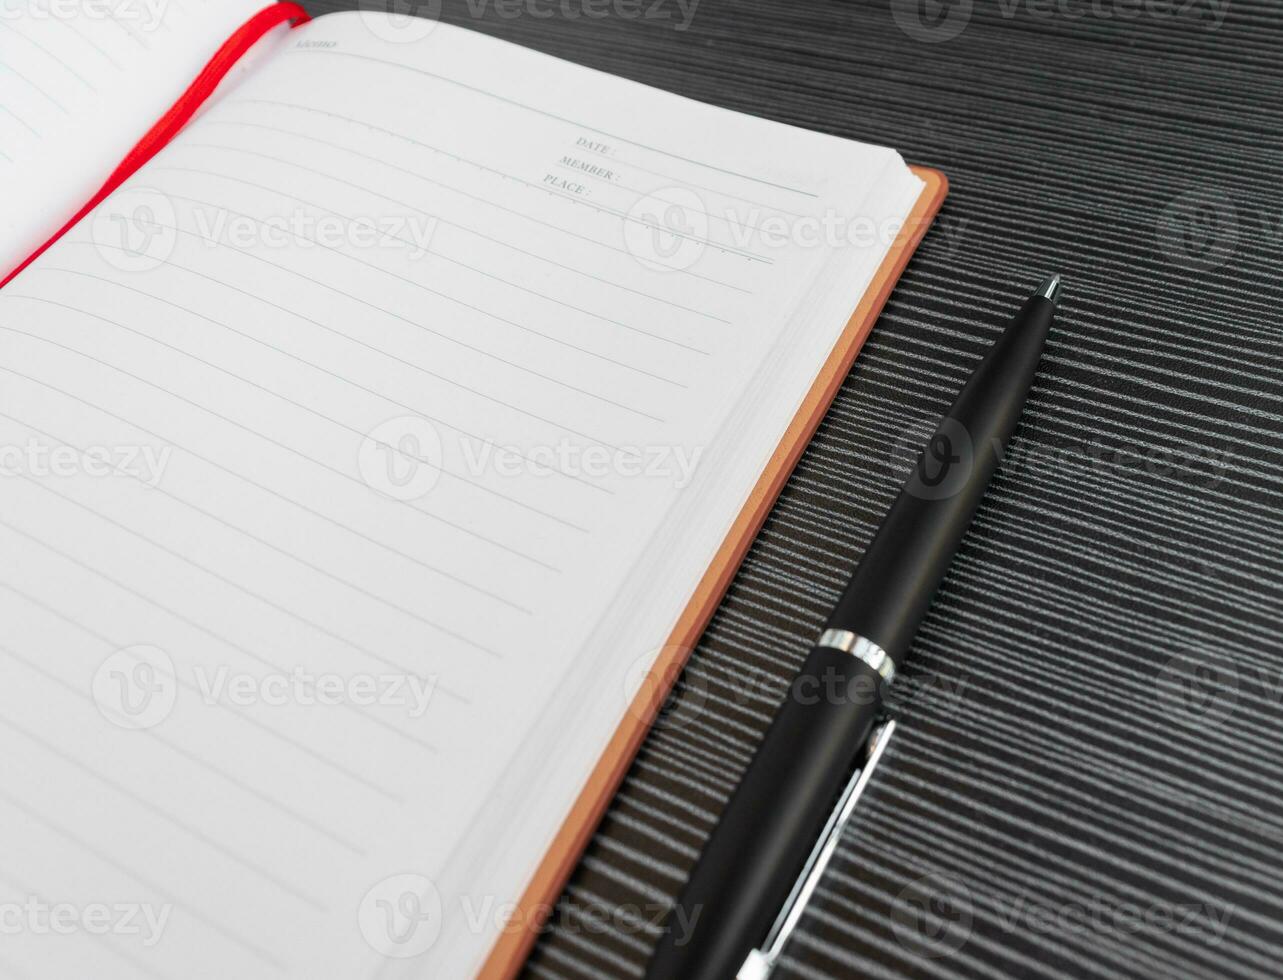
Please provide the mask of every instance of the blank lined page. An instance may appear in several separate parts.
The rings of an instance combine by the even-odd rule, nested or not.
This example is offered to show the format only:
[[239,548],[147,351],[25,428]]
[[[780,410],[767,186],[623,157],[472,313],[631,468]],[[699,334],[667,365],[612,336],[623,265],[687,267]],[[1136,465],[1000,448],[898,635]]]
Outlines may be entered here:
[[[293,33],[290,45],[214,106],[97,211],[0,293],[0,440],[9,474],[0,508],[0,718],[12,747],[0,761],[0,833],[27,843],[0,871],[0,901],[135,903],[160,926],[53,937],[31,929],[6,944],[5,959],[45,975],[216,977],[369,976],[400,957],[428,976],[461,976],[477,966],[539,852],[527,846],[493,894],[470,894],[474,870],[498,844],[476,832],[499,821],[553,825],[574,799],[533,789],[524,812],[495,813],[494,802],[541,724],[574,725],[579,711],[560,684],[608,613],[618,615],[638,563],[684,500],[707,491],[704,453],[720,447],[746,398],[796,404],[803,391],[757,392],[751,386],[834,250],[795,233],[800,220],[854,217],[904,173],[897,155],[712,109],[442,25],[405,35],[405,22],[355,14],[327,17]],[[872,242],[851,267],[873,263],[886,245]],[[664,641],[648,623],[639,651]],[[624,700],[613,679],[598,697]]]
[[227,38],[264,4],[266,0],[135,0],[71,3],[66,0],[0,0],[0,279],[66,223],[93,196],[124,157],[181,94]]

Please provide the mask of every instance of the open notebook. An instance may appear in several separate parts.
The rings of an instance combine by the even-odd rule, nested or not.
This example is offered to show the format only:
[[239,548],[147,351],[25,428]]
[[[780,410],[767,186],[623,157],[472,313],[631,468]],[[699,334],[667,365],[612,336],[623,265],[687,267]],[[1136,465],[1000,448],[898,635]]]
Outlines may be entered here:
[[[940,175],[907,167],[895,152],[729,113],[445,25],[351,12],[324,17],[275,38],[153,159],[0,290],[0,674],[0,836],[11,843],[0,877],[0,905],[26,908],[0,951],[0,974],[73,977],[457,977],[511,974],[648,723],[657,698],[701,628],[945,191]],[[105,22],[7,19],[0,25],[30,92],[5,84],[0,136],[4,258],[13,267],[86,199],[140,134],[208,57],[209,30],[231,31],[257,4],[172,0],[187,18],[147,34]],[[39,904],[67,906],[67,931],[40,927]]]

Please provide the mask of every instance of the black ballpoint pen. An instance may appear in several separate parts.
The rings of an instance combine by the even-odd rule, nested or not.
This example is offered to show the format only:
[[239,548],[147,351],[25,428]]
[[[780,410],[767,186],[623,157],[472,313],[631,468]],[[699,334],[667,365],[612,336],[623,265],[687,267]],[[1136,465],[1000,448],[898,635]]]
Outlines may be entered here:
[[886,742],[889,729],[871,741],[885,685],[891,681],[974,514],[1018,420],[1054,316],[1061,280],[1053,275],[1030,297],[987,353],[928,442],[812,650],[713,833],[677,903],[690,929],[679,934],[672,916],[646,973],[646,980],[762,980],[772,972],[780,950],[834,848],[838,835]]

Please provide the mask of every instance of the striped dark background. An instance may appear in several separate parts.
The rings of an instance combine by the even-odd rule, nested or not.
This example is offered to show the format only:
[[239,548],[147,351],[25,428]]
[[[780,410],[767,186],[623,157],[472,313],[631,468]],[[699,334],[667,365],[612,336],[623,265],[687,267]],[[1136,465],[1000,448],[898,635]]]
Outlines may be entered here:
[[[686,31],[674,0],[636,21],[582,0],[525,0],[518,15],[494,0],[446,3],[443,18],[598,68],[748,113],[899,148],[908,160],[945,170],[952,193],[692,661],[673,709],[647,742],[527,968],[533,978],[637,977],[657,935],[651,921],[675,895],[766,726],[784,681],[796,667],[896,490],[897,450],[944,410],[1002,321],[1046,272],[1061,271],[1067,284],[1061,315],[1014,446],[918,639],[894,706],[902,727],[779,974],[786,977],[1265,977],[1283,974],[1283,555],[1283,316],[1283,7],[1260,0],[962,0],[892,8],[889,1],[700,0]],[[316,13],[358,4],[311,0]]]

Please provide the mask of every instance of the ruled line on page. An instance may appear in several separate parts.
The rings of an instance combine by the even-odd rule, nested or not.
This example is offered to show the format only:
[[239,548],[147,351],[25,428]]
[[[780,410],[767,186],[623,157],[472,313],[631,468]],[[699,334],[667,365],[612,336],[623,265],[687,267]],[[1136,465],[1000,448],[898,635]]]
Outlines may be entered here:
[[206,912],[199,906],[115,858],[108,852],[10,793],[0,784],[0,801],[20,812],[55,836],[74,845],[88,856],[152,890],[155,894],[171,904],[184,910],[187,914],[278,973],[286,972],[286,965],[259,944],[247,938],[238,930]]
[[723,196],[755,207],[767,209],[794,218],[813,217],[781,207],[777,204],[770,204],[736,194],[722,188],[712,187],[705,184],[695,183],[684,177],[679,177],[641,165],[636,162],[605,154],[598,150],[582,146],[576,148],[578,152],[598,157],[603,160],[622,164],[627,167],[671,182],[682,186]]
[[41,138],[41,133],[25,119],[17,114],[14,110],[4,105],[0,105],[0,109],[16,121],[31,133],[34,137]]
[[[403,803],[404,799],[396,792],[381,785],[257,719],[250,714],[218,701],[217,706],[234,718],[279,741],[368,791],[396,803]],[[141,598],[141,594],[86,562],[8,521],[0,517],[0,526],[71,564]],[[200,696],[200,687],[176,676],[175,684]],[[78,627],[105,643],[112,643],[109,639],[82,623],[76,622]],[[113,649],[121,649],[129,644],[114,644]],[[76,503],[64,497],[65,502]]]
[[[614,496],[615,491],[581,476],[525,454],[512,447],[498,446],[491,440],[433,415],[421,408],[402,402],[260,339],[217,321],[210,320],[234,333],[349,385],[411,412],[504,454],[518,458],[531,465],[603,494]],[[168,259],[164,265],[230,290],[286,314],[305,321],[336,336],[365,348],[430,377],[439,377],[416,364],[251,292]],[[81,270],[42,265],[32,272],[52,272],[80,276],[116,286],[162,302],[169,302],[137,288]],[[175,303],[177,309],[205,319],[210,319]]]
[[[280,674],[287,673],[286,667],[177,611],[146,594],[114,579],[84,563],[79,563],[79,567],[207,637]],[[434,753],[439,752],[439,747],[417,735],[391,724],[376,713],[362,711],[358,706],[345,701],[342,706],[361,718],[410,743],[417,748]],[[0,581],[0,587],[42,609],[49,614],[81,630],[98,641],[120,648],[125,645],[115,643],[46,603],[8,583]],[[438,684],[434,690],[464,704],[471,703],[445,685]],[[414,673],[411,669],[385,659],[376,661],[409,675]],[[59,553],[60,558],[75,563],[72,557]],[[28,425],[33,431],[45,433],[35,427]],[[301,620],[306,625],[313,626],[310,620]],[[283,611],[284,615],[295,618],[290,612]],[[250,592],[251,597],[258,598],[258,594]],[[2,416],[23,424],[10,416]]]
[[[254,652],[154,598],[117,579],[105,572],[10,525],[5,524],[12,532],[28,539],[73,565],[162,612],[187,626],[280,672],[284,671],[283,667]],[[0,581],[0,586],[20,595],[54,615],[115,649],[121,648],[128,644],[116,643],[91,628],[18,589],[11,584]],[[278,611],[359,652],[365,652],[362,648],[327,629],[285,609]],[[370,653],[370,658],[409,675],[416,673],[412,669],[389,659]]]
[[[394,803],[404,803],[404,799],[397,793],[349,768],[285,733],[277,730],[247,713],[218,701],[216,706],[224,710],[228,715],[268,735],[348,780]],[[44,550],[121,589],[141,598],[146,597],[76,556],[68,553],[31,532],[0,518],[0,526]],[[79,628],[103,643],[113,643],[107,638],[83,623],[71,621]],[[199,696],[200,688],[177,676],[174,680],[178,686]],[[112,649],[120,649],[129,644],[113,644]]]
[[[451,191],[478,203],[486,205],[532,222],[601,248],[635,259],[634,255],[626,249],[581,234],[497,203],[439,180],[388,164],[395,169],[403,171],[424,181]],[[450,156],[448,152],[409,136],[359,119],[311,106],[277,100],[236,98],[225,105],[268,105],[311,113],[349,123],[428,150]],[[703,275],[687,268],[676,268],[671,271],[677,275],[692,278],[747,295],[754,294],[751,289]]]
[[[215,418],[261,439],[266,442],[355,484],[368,491],[369,485],[362,479],[307,455],[301,451],[162,386],[66,346],[28,334],[22,334],[102,364],[122,374],[208,414]],[[417,506],[417,501],[400,502],[412,512],[440,524],[448,526],[464,534],[521,557],[525,555],[464,526],[456,524],[441,516]],[[110,415],[107,410],[76,396],[45,381],[28,377],[9,367],[0,365],[0,370],[26,378]],[[6,326],[0,325],[0,330],[22,333]]]
[[[730,325],[730,321],[667,301],[581,270],[577,270],[512,245],[389,196],[364,188],[358,184],[337,178],[318,170],[301,166],[282,158],[266,157],[271,159],[348,185],[389,201],[441,224],[456,228],[496,244],[502,245],[527,256],[542,259],[552,265],[579,273],[598,282],[663,303],[672,307]],[[191,167],[164,164],[156,166],[153,170],[194,174],[233,182],[283,196],[350,221],[354,219],[282,190],[237,176]],[[595,313],[565,304],[554,298],[544,296],[552,301],[585,314],[625,328],[633,332],[702,356],[710,356],[711,352]],[[685,382],[666,377],[617,359],[573,345],[547,334],[539,334],[555,342],[632,371],[680,388],[689,388]],[[430,251],[431,255],[471,269],[472,267],[445,256],[441,251]],[[213,205],[167,191],[168,196],[181,198],[194,203]],[[397,238],[409,244],[416,244],[403,239]],[[526,292],[525,287],[515,286]]]
[[[112,412],[103,407],[72,395],[60,388],[1,364],[0,370],[77,401],[105,415],[164,442],[168,447],[176,449],[247,484],[364,541],[414,564],[429,572],[527,615],[530,610],[446,569],[431,564],[411,554],[377,539],[328,515],[267,486],[232,468],[217,462],[187,446],[166,438],[134,421]],[[65,444],[82,453],[85,451],[32,424],[0,411],[0,418],[6,418]],[[124,476],[143,482],[143,477],[125,471]]]
[[[446,255],[438,250],[428,250],[428,256],[452,263],[484,277],[538,297],[584,315],[699,354],[707,355],[707,352],[573,305],[514,283]],[[639,374],[678,388],[689,388],[687,384],[592,350],[489,312],[474,306],[475,311],[519,328],[528,333],[631,372]],[[172,172],[188,173],[236,182],[285,197],[353,224],[357,219],[280,189],[229,175],[200,169],[166,164],[154,169]],[[168,191],[166,196],[261,222],[261,220],[222,205]],[[370,190],[371,195],[383,198],[436,221],[442,220],[427,212]],[[381,237],[393,239],[415,248],[420,247],[411,240],[379,230]],[[331,176],[311,168],[298,167],[325,178]],[[255,153],[260,156],[290,165],[290,161]],[[361,190],[360,185],[346,181],[340,182]],[[234,149],[229,147],[212,147],[220,149]],[[441,293],[435,293],[445,298],[451,298]]]
[[[13,475],[29,481],[44,490],[161,550],[182,562],[247,596],[268,608],[356,651],[379,663],[408,675],[418,675],[422,668],[414,668],[374,651],[234,580],[166,546],[157,543],[115,520],[93,510],[83,503],[52,490],[42,483],[24,474]],[[285,667],[174,609],[93,567],[59,551],[61,556],[109,582],[215,640],[278,672],[285,672]],[[84,453],[80,448],[35,425],[11,415],[0,412],[0,416],[25,427],[52,441]],[[464,695],[454,691],[447,685],[438,685],[437,690],[463,704],[471,703]],[[8,368],[0,367],[3,371],[23,377],[28,377]],[[432,744],[413,738],[426,748],[435,749]]]
[[0,27],[20,38],[35,49],[41,52],[49,59],[58,65],[92,92],[98,93],[97,87],[70,65],[61,57],[33,38],[20,31],[4,18],[0,17]]
[[[261,789],[252,786],[230,771],[193,753],[155,729],[140,729],[144,736],[178,756],[184,763],[210,773],[251,799],[272,809],[357,859],[362,859],[367,855],[364,848]],[[38,661],[28,658],[0,642],[0,654],[18,663],[97,709],[97,703],[87,689],[74,685],[50,671]],[[44,609],[75,628],[86,631],[86,627],[0,580],[0,587]]]
[[[313,364],[305,359],[292,354],[280,348],[261,340],[207,315],[152,293],[83,271],[46,266],[41,271],[57,272],[80,276],[98,281],[115,288],[123,289],[172,308],[222,328],[235,335],[239,336],[264,348],[273,351],[326,375],[344,384],[424,418],[431,418],[417,407],[400,401],[337,373]],[[108,321],[139,336],[149,339],[162,346],[178,353],[270,394],[276,394],[269,389],[249,380],[227,369],[208,361],[178,347],[112,321]],[[399,450],[399,452],[442,473],[474,486],[473,481],[445,469],[443,465],[438,465]],[[557,473],[584,485],[613,496],[613,491],[600,487],[572,474],[564,474],[559,470],[549,468],[548,473]],[[555,567],[521,551],[520,556],[540,564],[551,571],[558,571]],[[30,295],[14,293],[12,298],[23,298],[31,300],[48,302],[54,305],[62,305]],[[567,524],[567,520],[548,512],[534,511],[542,516],[553,518],[560,523]],[[194,271],[167,261],[165,265],[197,275]],[[66,309],[103,319],[97,315],[66,305]],[[442,425],[466,435],[472,435],[448,423],[442,422]],[[517,457],[535,464],[534,460],[524,454],[514,453]],[[490,442],[478,436],[471,437],[484,444]],[[506,501],[523,503],[514,498],[503,496]],[[587,532],[584,528],[571,524],[572,528]],[[462,525],[452,524],[456,529],[466,530]],[[347,337],[339,331],[332,331],[338,336]],[[345,425],[343,426],[355,432],[361,431]],[[374,440],[378,444],[382,446],[387,444]],[[319,416],[329,421],[329,416]],[[200,276],[201,278],[210,279],[210,277]],[[287,399],[292,404],[299,404]],[[496,543],[484,538],[489,543]]]
[[[84,941],[92,943],[96,952],[104,950],[128,964],[134,970],[138,971],[136,975],[145,975],[156,980],[172,980],[168,976],[157,972],[144,960],[114,945],[110,940],[110,933],[100,935],[83,930],[75,930],[73,935],[82,936]],[[20,904],[33,896],[45,899],[44,889],[35,887],[14,877],[11,870],[0,871],[0,883],[8,887]],[[17,969],[6,959],[0,956],[0,976],[7,980],[31,980],[30,975]]]
[[[619,209],[580,198],[568,193],[531,184],[530,188],[539,190],[556,198],[585,207],[617,218],[621,221],[634,223],[646,228],[652,227],[648,222]],[[774,265],[774,259],[759,255],[751,251],[720,243],[710,238],[706,238],[667,227],[664,232],[669,235],[716,249],[724,253],[767,265]]]
[[[219,279],[205,275],[171,260],[162,263],[165,267],[180,270],[227,288],[312,324],[329,333],[389,358],[427,376],[478,395],[484,397],[482,393],[461,385],[455,379],[431,371],[417,364],[367,343],[314,319],[280,306],[250,292]],[[326,286],[341,295],[415,327],[420,327],[417,323],[391,311],[370,304],[353,295],[329,286],[304,274],[268,263],[286,272],[290,272],[318,285]],[[590,436],[562,426],[554,421],[518,408],[506,402],[490,399],[504,407],[546,424],[583,437],[595,445],[599,445],[609,448],[618,448],[593,440]],[[573,474],[566,473],[538,460],[537,465],[542,468],[546,468],[549,472],[561,474],[582,484],[613,496],[613,491],[608,488],[597,486],[586,479]],[[555,515],[545,514],[572,530],[587,534],[587,528]],[[83,241],[65,242],[65,246],[75,245],[113,248],[124,251],[117,246],[105,245]],[[444,426],[465,435],[473,435],[451,423],[440,421]],[[512,450],[511,454],[532,463],[537,463],[526,455]],[[494,445],[492,441],[483,436],[475,435],[475,439],[483,444]],[[249,253],[239,252],[247,257],[267,261]],[[432,418],[432,416],[419,412],[426,418]],[[461,526],[452,524],[461,530],[466,530]],[[89,275],[86,273],[72,272],[75,274]],[[501,446],[506,453],[511,451]],[[182,229],[173,229],[181,233]]]
[[[421,331],[447,339],[456,345],[484,355],[484,351],[466,343],[440,334],[417,322],[309,275],[271,261],[250,251],[234,247],[175,225],[157,222],[156,225],[190,237],[207,244],[262,263],[348,298],[380,313],[415,327]],[[434,373],[435,377],[445,383],[525,416],[584,439],[592,444],[624,453],[624,448],[566,424],[543,416],[470,386],[448,376]],[[82,239],[64,242],[69,246],[89,246],[97,249],[106,248],[128,253],[128,248],[107,243],[86,241]],[[573,523],[545,512],[540,512],[542,516],[550,518],[572,527]],[[508,364],[505,360],[493,355],[488,355],[497,361]],[[521,366],[511,365],[519,370]]]
[[[651,421],[661,423],[665,420],[643,409],[626,404],[602,394],[534,369],[520,363],[420,324],[420,329],[519,371]],[[306,241],[331,253],[396,279],[413,287],[471,311],[544,339],[551,338],[516,321],[460,299],[370,262],[361,259],[309,237],[287,232],[297,240]],[[216,240],[192,231],[157,221],[157,227],[166,228],[220,245]],[[169,196],[207,207],[219,207],[205,201],[173,194]],[[247,218],[263,228],[268,227],[261,219],[225,208],[230,213]],[[372,308],[383,310],[360,298],[344,293]],[[252,254],[240,249],[244,254]]]
[[[531,191],[547,194],[562,200],[616,216],[624,221],[643,223],[638,219],[624,212],[594,204],[588,200],[552,190],[512,174],[495,169],[436,147],[429,147],[435,151],[521,186]],[[669,234],[708,246],[717,250],[773,266],[774,260],[740,248],[670,228],[666,230]],[[186,146],[197,147],[203,144],[185,143]],[[729,223],[728,219],[718,218],[723,221]]]
[[309,895],[298,886],[264,867],[262,863],[251,859],[213,838],[205,831],[118,781],[77,759],[47,739],[0,714],[0,725],[35,744],[67,766],[76,770],[84,777],[101,783],[139,807],[182,831],[203,846],[241,867],[254,876],[274,886],[284,894],[318,912],[328,912],[327,907]]
[[[566,302],[526,288],[447,256],[438,251],[429,250],[429,256],[445,259],[486,277],[588,316],[650,338],[693,352],[707,355],[708,352],[595,312],[576,307]],[[429,213],[370,189],[362,184],[338,178],[322,171],[271,155],[238,147],[214,144],[186,143],[185,147],[230,151],[266,159],[333,180],[374,196],[379,197],[426,216],[436,218]],[[584,353],[610,361],[619,366],[634,370],[640,370],[633,366],[586,349],[580,348],[524,325],[497,315],[473,305],[474,310],[565,346],[574,347]],[[324,210],[324,207],[291,194],[260,185],[254,185]],[[192,172],[218,177],[224,175],[200,170],[196,168],[177,168],[170,164],[156,169],[186,169]],[[460,302],[455,298],[418,283],[420,288],[424,288],[452,302]],[[680,382],[644,371],[640,372],[681,387],[687,387]],[[215,206],[208,202],[187,198],[194,203]],[[238,178],[230,178],[248,184],[252,182]],[[181,197],[181,195],[170,193],[170,196]]]
[[[0,238],[0,269],[13,270],[58,231],[60,227],[109,176],[112,168],[178,99],[227,37],[263,5],[261,0],[222,0],[218,3],[181,6],[171,0],[6,0],[0,15],[0,147],[11,165],[5,165],[6,191],[12,186],[21,192],[6,196]],[[27,135],[44,143],[40,152],[25,152]],[[144,54],[150,45],[137,32],[152,36],[160,50]]]
[[129,40],[137,44],[144,50],[150,50],[151,46],[149,42],[144,38],[136,34],[121,20],[115,17],[110,17],[107,21],[119,29]]
[[[18,473],[14,475],[31,483],[65,502],[146,543],[204,574],[208,575],[285,616],[359,650],[352,642],[306,617],[178,552],[95,510],[82,502],[58,492],[30,476]],[[207,636],[280,673],[286,672],[283,666],[177,611],[146,594],[110,576],[98,569],[1,520],[13,532],[29,539],[90,573],[95,575]],[[412,734],[387,724],[377,717],[363,712],[353,705],[346,705],[348,709],[429,751],[437,752],[437,747]],[[0,413],[0,417],[7,418],[57,443],[82,451],[77,447],[38,427],[9,415]],[[419,672],[385,657],[373,655],[375,659],[404,673],[418,676]],[[104,643],[112,643],[110,639],[73,620],[66,620]],[[438,684],[435,690],[465,704],[468,700],[442,684]],[[58,611],[11,586],[5,587],[39,604],[49,612],[64,618]]]
[[[312,563],[288,550],[273,544],[217,515],[155,485],[149,492],[160,494],[193,511],[247,538],[260,546],[298,563],[314,572],[405,615],[450,638],[498,659],[503,659],[501,654],[471,638],[441,625],[430,619]],[[56,491],[46,484],[24,473],[14,473],[16,477],[26,481],[148,544],[276,610],[310,626],[317,626],[313,621],[195,560],[160,543],[83,503]],[[38,430],[83,455],[85,450]],[[142,483],[142,477],[133,477]]]
[[70,115],[70,110],[60,101],[48,93],[44,88],[37,84],[24,74],[7,62],[0,61],[0,70],[6,70],[17,77],[65,115]]
[[[561,524],[570,523],[559,516],[445,469],[442,465],[381,440],[375,439],[367,432],[326,414],[176,346],[114,320],[84,309],[43,297],[5,290],[0,299],[23,299],[43,303],[98,320],[188,358],[296,408],[364,440],[368,439],[390,452],[408,461],[429,467],[476,490],[536,515]],[[7,325],[0,325],[0,329],[59,347],[157,388],[184,401],[189,400],[99,358]],[[555,572],[556,567],[535,556],[487,538],[462,526],[451,523],[456,529]],[[223,421],[231,421],[228,417],[220,415]]]
[[[641,198],[652,192],[634,187],[622,181],[617,181],[608,176],[597,174],[556,161],[552,167],[605,186],[630,192]],[[701,215],[713,221],[717,221],[730,227],[756,232],[760,230],[759,226],[748,221],[716,214],[687,204],[685,210]],[[753,253],[747,253],[751,258]]]
[[[728,325],[732,322],[716,314],[682,305],[662,296],[646,292],[557,261],[548,256],[522,249],[511,243],[485,234],[477,229],[433,214],[436,221],[555,267],[694,315]],[[464,193],[414,171],[397,165],[385,159],[365,153],[343,144],[272,125],[207,116],[203,121],[206,126],[219,125],[258,129],[304,140],[345,152],[396,171],[418,180],[459,193]],[[374,191],[366,186],[367,192],[425,216],[431,213],[408,203]],[[224,174],[217,174],[227,179],[258,186],[242,178]],[[242,104],[260,104],[262,100],[237,100]],[[154,169],[184,169],[164,164]],[[332,175],[316,170],[317,174],[340,180]],[[572,233],[554,226],[547,226],[567,234]],[[287,161],[281,158],[281,162],[302,166],[292,161]],[[209,171],[193,171],[212,176]],[[726,288],[740,289],[729,284],[724,284]]]
[[[366,534],[256,481],[240,472],[217,462],[187,446],[166,438],[138,423],[113,413],[101,406],[81,399],[77,399],[91,408],[162,440],[169,445],[254,487],[334,525],[380,548],[405,559],[428,571],[510,607],[517,611],[528,612],[523,606],[440,566],[434,565]],[[72,397],[63,390],[0,364],[0,371],[7,371],[54,391]],[[468,529],[451,521],[451,526],[467,534]],[[86,273],[77,273],[67,269],[68,274],[81,274],[93,278],[98,278]],[[557,571],[556,566],[544,565],[549,571]],[[355,385],[360,391],[373,391],[359,385]],[[406,405],[408,411],[417,411],[413,407]],[[490,539],[483,538],[488,544]]]
[[[149,487],[150,492],[162,495],[191,510],[249,539],[258,545],[299,563],[305,567],[419,622],[451,638],[497,658],[502,655],[458,632],[451,630],[420,614],[391,601],[301,558],[289,550],[273,544],[217,515],[159,487]],[[47,484],[24,473],[14,473],[15,477],[30,483],[110,525],[115,527],[239,591],[269,605],[276,611],[292,615],[311,626],[311,621],[224,575],[108,516],[71,497],[57,491]],[[64,446],[73,449],[83,457],[87,450],[40,431]],[[124,475],[144,484],[143,478],[132,474]]]
[[82,41],[93,49],[105,60],[118,71],[123,70],[123,66],[104,48],[90,36],[82,31],[74,19],[55,18],[55,21],[63,26],[74,34]]
[[397,61],[330,48],[304,48],[292,47],[283,52],[287,54],[308,54],[351,58],[395,68],[456,86],[529,112],[537,114],[675,159],[721,173],[808,197],[817,198],[817,194],[764,179],[726,169],[607,131],[510,98],[455,79]]
[[[489,279],[584,315],[704,356],[709,352],[578,306],[513,282],[448,255],[438,249],[428,249],[428,256],[446,261]],[[188,144],[207,148],[231,150],[260,157],[332,180],[382,199],[437,222],[476,234],[472,229],[447,220],[408,203],[371,189],[366,186],[284,158],[242,148],[210,144]],[[226,179],[285,197],[353,223],[356,219],[284,190],[223,173],[167,164],[154,169],[198,174],[203,176]],[[629,370],[680,388],[690,387],[686,383],[664,376],[526,327],[528,331],[562,345]],[[381,236],[400,241],[412,247],[419,247],[414,241],[380,230]],[[724,319],[697,311],[690,312],[728,324]],[[215,207],[210,203],[190,198],[181,198],[194,203]],[[619,285],[599,277],[593,277],[609,285]],[[182,197],[170,192],[170,197]],[[478,235],[492,241],[488,236]]]

